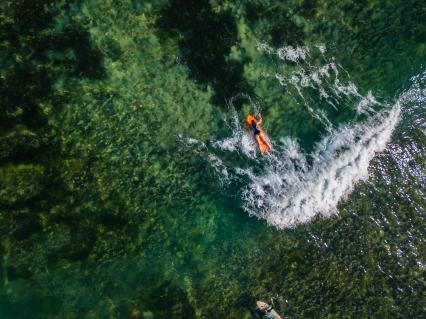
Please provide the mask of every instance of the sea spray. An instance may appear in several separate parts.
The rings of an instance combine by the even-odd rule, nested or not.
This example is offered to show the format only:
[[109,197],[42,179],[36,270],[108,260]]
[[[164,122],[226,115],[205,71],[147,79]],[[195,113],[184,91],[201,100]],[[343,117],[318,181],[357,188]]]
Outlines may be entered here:
[[[346,197],[354,188],[357,183],[368,178],[368,167],[375,154],[384,150],[398,121],[400,110],[400,106],[398,102],[390,111],[378,114],[366,122],[352,126],[346,126],[329,134],[318,145],[312,156],[313,162],[310,168],[306,170],[306,163],[297,147],[288,145],[289,153],[293,153],[291,158],[285,158],[286,154],[274,153],[273,165],[267,165],[263,174],[255,175],[250,171],[238,170],[238,174],[244,174],[250,178],[250,183],[242,190],[243,202],[243,208],[251,215],[266,219],[268,223],[281,229],[295,226],[301,223],[309,222],[316,216],[328,217],[336,213],[338,203]],[[291,160],[297,160],[299,165],[289,164]]]
[[[358,182],[368,179],[368,168],[370,162],[376,154],[383,151],[390,140],[392,133],[398,122],[401,110],[399,101],[393,107],[376,114],[365,121],[355,124],[343,126],[335,130],[330,130],[326,136],[317,144],[313,152],[308,157],[304,154],[296,140],[287,137],[276,143],[274,151],[265,157],[260,157],[250,136],[241,126],[236,129],[233,136],[213,143],[212,152],[209,157],[211,163],[225,185],[233,180],[246,181],[241,191],[242,207],[250,215],[264,219],[270,224],[280,229],[294,227],[299,224],[308,222],[317,216],[329,217],[337,213],[337,205],[352,192]],[[228,168],[218,155],[214,155],[214,149],[238,153],[263,164],[263,170],[256,172],[252,167],[244,168],[236,166]]]
[[[296,138],[284,137],[274,143],[274,151],[265,156],[260,156],[252,137],[242,123],[241,117],[230,104],[232,119],[228,125],[232,132],[232,136],[212,142],[209,149],[211,164],[218,174],[224,185],[238,181],[242,208],[251,216],[265,219],[269,224],[281,229],[294,227],[299,224],[308,222],[317,217],[329,217],[337,213],[338,204],[350,194],[358,183],[367,179],[369,175],[368,168],[371,161],[377,153],[384,151],[398,122],[400,116],[402,96],[392,107],[378,102],[370,90],[364,96],[350,79],[345,70],[332,59],[327,59],[324,54],[326,46],[321,46],[320,52],[324,57],[325,62],[320,65],[311,64],[309,52],[316,49],[286,47],[274,51],[265,44],[259,44],[257,48],[270,54],[277,54],[279,59],[297,62],[297,69],[292,71],[288,77],[276,71],[277,84],[290,90],[294,89],[298,98],[312,116],[323,124],[326,131],[309,154],[305,154]],[[327,111],[312,101],[312,92],[336,110],[351,108],[354,115],[365,115],[362,121],[353,119],[336,126],[330,120]],[[232,153],[241,158],[240,163],[221,160],[222,153]],[[374,110],[372,106],[379,106],[381,111]]]

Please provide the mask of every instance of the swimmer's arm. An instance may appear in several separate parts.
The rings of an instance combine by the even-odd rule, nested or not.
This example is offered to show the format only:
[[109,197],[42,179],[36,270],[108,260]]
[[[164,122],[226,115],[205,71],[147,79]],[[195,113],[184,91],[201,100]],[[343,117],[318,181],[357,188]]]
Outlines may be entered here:
[[262,124],[262,117],[260,113],[258,113],[258,119],[257,123],[258,125]]

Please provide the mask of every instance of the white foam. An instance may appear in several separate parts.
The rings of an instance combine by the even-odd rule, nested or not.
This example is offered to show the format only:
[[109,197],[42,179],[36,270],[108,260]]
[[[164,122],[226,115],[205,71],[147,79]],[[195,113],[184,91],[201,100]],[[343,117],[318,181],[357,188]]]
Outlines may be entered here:
[[372,111],[372,108],[370,108],[374,105],[379,104],[376,100],[371,91],[369,91],[366,96],[362,97],[357,106],[356,107],[357,113],[365,113],[369,111]]
[[320,67],[319,69],[319,73],[322,77],[323,76],[329,77],[330,75],[329,70],[331,69],[335,69],[333,68],[334,64],[330,63]]
[[[327,132],[309,155],[303,153],[296,139],[284,137],[274,144],[274,151],[266,156],[259,156],[257,148],[246,128],[242,127],[241,118],[233,108],[233,118],[230,126],[232,136],[212,143],[212,165],[225,181],[238,181],[241,186],[242,206],[249,215],[264,219],[270,224],[280,229],[294,227],[300,224],[309,222],[318,217],[329,217],[336,214],[338,205],[353,191],[357,184],[369,178],[368,166],[377,153],[384,151],[400,118],[401,106],[406,100],[425,95],[412,90],[402,94],[399,100],[392,106],[385,106],[378,102],[371,91],[362,95],[345,70],[332,59],[323,58],[327,61],[316,66],[314,61],[309,61],[309,50],[305,48],[284,47],[277,50],[277,54],[281,59],[297,62],[296,69],[286,74],[275,73],[275,77],[280,86],[285,86],[290,97],[296,99],[295,103],[299,104],[300,98],[311,115],[323,123]],[[366,115],[366,120],[362,122],[348,122],[339,127],[333,126],[327,116],[327,110],[317,103],[308,95],[315,91],[320,98],[324,99],[337,110],[348,106]],[[240,157],[231,163],[220,159],[220,152],[231,152]],[[273,49],[266,44],[260,44],[257,49],[271,53]],[[259,111],[259,105],[250,100],[253,110]],[[378,113],[372,108],[380,104],[382,111]],[[326,49],[316,46],[324,54]],[[306,59],[304,63],[298,63]]]
[[325,44],[315,44],[315,46],[323,55],[326,51],[326,48]]
[[343,126],[337,129],[329,129],[329,133],[316,145],[315,150],[310,156],[313,160],[308,165],[307,156],[301,150],[297,141],[288,137],[281,139],[274,149],[273,153],[265,157],[259,158],[255,145],[251,137],[241,126],[240,122],[235,122],[232,128],[233,136],[213,143],[214,147],[223,151],[241,153],[252,159],[263,162],[264,170],[260,172],[254,172],[252,168],[244,168],[232,166],[228,167],[217,155],[210,155],[209,159],[223,182],[228,183],[232,180],[245,180],[245,186],[241,192],[243,200],[243,208],[249,215],[265,219],[269,224],[281,229],[294,227],[299,224],[308,222],[317,216],[324,217],[329,217],[337,213],[337,205],[352,192],[358,182],[368,179],[368,167],[375,154],[384,150],[391,137],[393,131],[398,122],[400,111],[399,101],[390,109],[377,113],[361,123]]
[[247,131],[243,129],[238,122],[233,124],[232,131],[232,136],[221,140],[215,141],[213,144],[214,147],[223,151],[238,152],[242,153],[250,158],[255,158],[257,149],[255,143],[253,143],[253,139]]
[[[346,98],[352,101],[358,99],[359,102],[352,104],[358,114],[365,113],[373,111],[372,106],[381,104],[375,98],[370,90],[365,96],[360,93],[358,87],[351,81],[347,79],[344,75],[340,74],[339,69],[344,71],[342,72],[348,74],[341,66],[336,64],[332,58],[327,60],[331,61],[324,64],[316,65],[311,64],[309,60],[304,64],[298,64],[298,68],[285,76],[276,72],[275,77],[279,82],[281,86],[295,88],[298,94],[302,99],[305,105],[312,115],[325,123],[321,114],[319,114],[315,105],[308,106],[307,97],[314,92],[323,100],[324,100],[337,111],[340,103]],[[285,57],[287,51],[282,48],[281,55]],[[310,87],[309,91],[305,90]]]
[[289,61],[296,62],[300,60],[305,60],[309,53],[309,49],[306,47],[299,47],[287,46],[278,49],[277,52],[278,57],[283,60],[287,60]]
[[[331,133],[319,143],[313,155],[314,162],[309,168],[295,141],[287,142],[288,151],[280,154],[275,154],[275,159],[266,169],[263,173],[256,175],[246,169],[239,172],[250,178],[250,182],[243,191],[244,203],[243,208],[251,215],[266,219],[268,223],[280,229],[293,227],[299,224],[309,222],[316,216],[329,217],[337,212],[337,204],[350,193],[358,182],[365,180],[368,176],[368,165],[376,153],[384,150],[398,121],[400,110],[399,103],[388,112],[378,114],[364,123],[343,127]],[[287,157],[291,154],[291,160]]]
[[227,167],[224,164],[222,160],[217,156],[213,154],[209,154],[208,158],[210,163],[215,170],[216,172],[220,173],[222,177],[220,180],[222,184],[226,184],[230,182],[231,178],[230,173],[229,175]]
[[334,84],[334,89],[337,96],[340,96],[340,93],[344,94],[345,96],[352,95],[357,96],[361,96],[358,92],[358,90],[355,84],[351,82],[348,82],[346,85],[342,84],[338,78],[336,78]]
[[223,150],[231,151],[235,151],[238,147],[238,145],[240,142],[240,138],[238,135],[234,135],[232,136],[216,142],[213,144]]
[[266,43],[260,42],[258,42],[256,46],[257,50],[259,51],[263,51],[268,53],[272,53],[274,50],[273,48]]

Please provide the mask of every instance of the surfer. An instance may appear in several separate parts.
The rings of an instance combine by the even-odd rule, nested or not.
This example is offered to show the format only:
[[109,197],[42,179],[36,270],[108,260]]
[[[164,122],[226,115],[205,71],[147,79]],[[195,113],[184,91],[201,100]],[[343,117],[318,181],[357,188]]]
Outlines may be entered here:
[[250,114],[247,116],[246,120],[253,135],[253,136],[257,143],[259,147],[261,152],[264,153],[268,152],[271,150],[271,146],[267,139],[265,134],[261,126],[262,122],[262,118],[260,113],[258,113],[258,119],[254,116]]
[[270,299],[272,305],[267,305],[269,304],[259,301],[257,301],[256,315],[258,318],[271,319],[281,319],[281,315],[280,317],[277,312],[274,309],[272,296]]

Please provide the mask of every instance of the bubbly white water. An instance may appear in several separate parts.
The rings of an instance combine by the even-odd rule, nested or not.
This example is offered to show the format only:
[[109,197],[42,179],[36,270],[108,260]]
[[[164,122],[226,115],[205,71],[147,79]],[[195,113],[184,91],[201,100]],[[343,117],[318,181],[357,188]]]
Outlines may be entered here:
[[[413,90],[409,90],[402,94],[393,105],[383,105],[378,102],[370,91],[362,96],[353,82],[340,80],[338,67],[332,62],[318,67],[302,66],[288,78],[277,74],[276,78],[279,85],[293,86],[305,102],[305,106],[311,111],[312,115],[321,120],[327,128],[327,132],[309,155],[303,153],[296,140],[286,137],[274,142],[274,151],[266,156],[260,156],[250,134],[241,125],[240,117],[234,109],[231,123],[232,135],[227,138],[213,142],[210,157],[212,165],[225,183],[238,180],[243,185],[241,191],[242,207],[249,215],[264,219],[270,224],[280,229],[294,227],[299,224],[308,222],[317,217],[329,217],[337,213],[338,204],[350,194],[359,182],[369,178],[369,164],[376,154],[384,151],[400,118],[402,105],[413,96]],[[315,89],[320,96],[327,94],[333,106],[338,107],[340,100],[349,96],[354,98],[352,106],[356,113],[367,115],[365,120],[359,122],[352,121],[333,128],[324,113],[304,97],[303,88],[308,86]],[[277,51],[281,58],[295,60],[307,58],[309,49],[283,48]],[[244,165],[228,164],[220,159],[222,152],[229,152],[242,156],[259,165]],[[263,44],[260,49],[271,53],[273,49]],[[371,108],[375,105],[381,105],[383,109],[378,113]],[[324,78],[333,78],[325,84]],[[321,53],[325,52],[325,46],[321,46]]]
[[310,156],[313,161],[308,164],[306,156],[301,150],[296,140],[285,138],[275,145],[275,151],[262,159],[257,152],[251,137],[242,126],[238,126],[234,128],[232,137],[214,143],[215,147],[223,151],[240,152],[249,158],[264,162],[264,169],[260,172],[255,172],[252,168],[228,167],[221,161],[218,167],[217,155],[212,163],[221,177],[230,180],[230,175],[234,175],[233,179],[247,180],[241,194],[244,208],[250,215],[265,219],[269,224],[281,229],[294,227],[299,224],[308,222],[317,216],[328,217],[337,213],[337,206],[354,188],[357,183],[368,178],[368,167],[375,154],[384,150],[399,119],[401,108],[399,101],[391,109],[376,114],[364,122],[352,125],[345,125],[335,130],[331,130],[317,145],[314,151]]
[[305,47],[297,47],[287,46],[289,47],[284,47],[277,50],[277,53],[280,59],[296,62],[299,60],[303,60],[306,58],[309,53],[309,49]]
[[400,106],[398,102],[389,112],[377,114],[364,123],[351,126],[345,126],[335,131],[331,132],[320,142],[312,155],[313,163],[308,166],[295,141],[289,140],[284,141],[284,151],[273,154],[270,162],[263,173],[257,175],[249,170],[238,170],[239,174],[246,174],[251,180],[243,191],[244,203],[244,208],[249,214],[266,219],[268,223],[278,228],[293,227],[298,224],[308,222],[318,215],[328,217],[336,213],[338,203],[346,197],[354,188],[357,182],[368,179],[368,167],[375,154],[384,150],[398,121],[400,110]]

